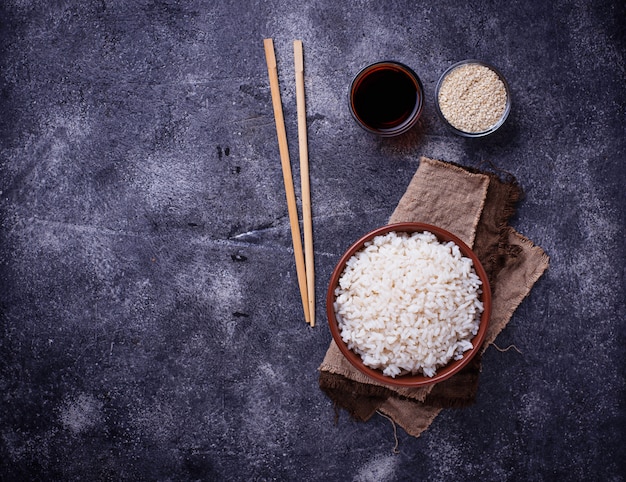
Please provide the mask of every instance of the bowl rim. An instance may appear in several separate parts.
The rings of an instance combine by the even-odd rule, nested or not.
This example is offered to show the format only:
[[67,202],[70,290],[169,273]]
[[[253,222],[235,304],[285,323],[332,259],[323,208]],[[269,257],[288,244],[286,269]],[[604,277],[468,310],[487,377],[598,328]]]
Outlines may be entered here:
[[[511,94],[508,82],[500,70],[488,62],[476,59],[467,59],[455,63],[448,67],[440,76],[435,89],[435,106],[437,113],[440,118],[448,128],[458,135],[469,138],[477,138],[484,137],[497,131],[505,122],[508,117],[511,110]],[[485,131],[472,133],[461,130],[452,125],[447,119],[442,112],[439,103],[439,92],[444,79],[454,70],[462,66],[472,64],[481,65],[488,68],[494,72],[504,84],[507,98],[506,103],[505,110],[498,122]]]
[[[370,231],[362,236],[347,249],[335,266],[329,282],[326,299],[327,316],[332,337],[339,349],[349,362],[353,366],[363,374],[382,384],[403,387],[418,387],[425,386],[440,382],[451,377],[467,365],[473,357],[477,355],[481,349],[490,323],[492,301],[490,284],[485,270],[477,256],[470,247],[454,234],[442,228],[427,223],[409,222],[403,222],[385,225]],[[371,368],[364,365],[360,356],[348,348],[342,340],[334,310],[335,288],[348,260],[358,251],[363,248],[364,243],[377,236],[386,234],[393,231],[410,233],[428,231],[435,235],[440,242],[452,241],[460,248],[462,255],[472,259],[476,273],[480,278],[483,284],[481,298],[484,308],[480,320],[479,329],[477,333],[471,340],[473,348],[465,352],[463,357],[458,360],[453,360],[443,367],[439,367],[433,377],[428,377],[422,374],[410,374],[400,375],[394,378],[383,374],[381,370]]]

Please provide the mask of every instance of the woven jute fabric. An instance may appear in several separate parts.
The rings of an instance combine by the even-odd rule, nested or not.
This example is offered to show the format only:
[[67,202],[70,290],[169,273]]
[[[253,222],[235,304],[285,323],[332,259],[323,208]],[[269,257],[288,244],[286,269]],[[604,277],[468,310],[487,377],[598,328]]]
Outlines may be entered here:
[[319,386],[334,402],[336,409],[345,409],[357,420],[365,421],[378,411],[390,417],[411,435],[418,436],[429,426],[442,409],[460,407],[473,403],[478,387],[482,353],[495,339],[508,322],[516,309],[548,266],[549,260],[543,250],[509,226],[508,221],[515,212],[515,205],[521,195],[521,190],[514,178],[509,175],[503,180],[498,174],[423,157],[406,191],[389,220],[389,224],[401,222],[421,222],[435,225],[450,231],[472,247],[486,271],[492,288],[492,311],[489,328],[480,353],[458,374],[439,383],[417,388],[396,387],[380,383],[359,372],[348,362],[333,340],[320,367]]

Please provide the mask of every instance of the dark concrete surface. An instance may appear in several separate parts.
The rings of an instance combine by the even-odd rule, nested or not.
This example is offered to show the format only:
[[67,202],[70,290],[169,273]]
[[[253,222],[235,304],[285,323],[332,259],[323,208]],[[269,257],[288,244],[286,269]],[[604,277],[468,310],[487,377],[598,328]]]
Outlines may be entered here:
[[[625,227],[626,222],[625,7],[622,1],[490,2],[363,1],[347,2],[116,0],[85,1],[4,0],[0,5],[0,233],[0,480],[19,480],[532,480],[625,480]],[[552,264],[497,341],[501,348],[513,344],[522,352],[487,350],[477,403],[466,409],[444,411],[418,440],[398,429],[399,454],[394,454],[393,427],[382,416],[360,424],[341,413],[335,425],[333,407],[317,386],[317,369],[330,342],[323,302],[327,280],[342,251],[358,236],[386,221],[424,155],[475,167],[487,160],[516,176],[526,192],[513,226],[548,251]],[[302,319],[263,48],[264,37],[274,37],[294,173],[298,180],[292,40],[304,41],[317,276],[318,326],[310,330]],[[437,78],[449,65],[466,57],[490,61],[506,74],[512,90],[513,112],[500,133],[483,140],[466,140],[449,133],[435,115],[433,96]],[[383,58],[405,62],[421,76],[428,100],[420,126],[400,138],[380,140],[357,128],[346,107],[347,84],[361,67]]]

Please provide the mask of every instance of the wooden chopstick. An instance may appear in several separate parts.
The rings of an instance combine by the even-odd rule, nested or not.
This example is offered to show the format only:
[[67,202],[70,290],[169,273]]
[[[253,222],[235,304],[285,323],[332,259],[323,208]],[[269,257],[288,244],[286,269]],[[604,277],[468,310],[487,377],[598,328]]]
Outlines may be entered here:
[[283,177],[285,187],[295,260],[298,282],[302,300],[304,314],[306,322],[310,324],[310,314],[307,287],[306,274],[295,194],[291,170],[289,154],[280,93],[277,68],[273,40],[269,38],[264,40],[264,47],[269,77],[271,94],[275,120],[280,154]]
[[307,139],[306,110],[304,76],[303,46],[301,40],[294,40],[294,48],[296,92],[298,128],[301,186],[305,258],[309,308],[311,326],[315,326],[315,283],[314,260],[311,206],[308,152]]

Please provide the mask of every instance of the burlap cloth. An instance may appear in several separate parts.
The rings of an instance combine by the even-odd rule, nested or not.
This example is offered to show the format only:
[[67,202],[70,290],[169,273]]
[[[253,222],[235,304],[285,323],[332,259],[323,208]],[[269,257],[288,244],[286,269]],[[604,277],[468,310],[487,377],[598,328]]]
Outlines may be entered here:
[[507,324],[516,309],[548,266],[549,260],[543,250],[509,226],[508,221],[515,211],[515,205],[521,195],[521,190],[512,175],[503,180],[496,174],[423,157],[417,171],[388,222],[422,222],[435,225],[451,231],[473,248],[487,272],[492,289],[492,312],[489,329],[479,354],[458,374],[439,383],[419,388],[396,387],[382,384],[360,373],[347,361],[333,340],[320,367],[319,387],[334,401],[336,409],[346,409],[356,420],[365,421],[378,411],[390,417],[408,433],[417,437],[428,427],[443,408],[466,406],[474,401],[478,386],[482,354]]

